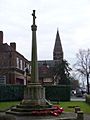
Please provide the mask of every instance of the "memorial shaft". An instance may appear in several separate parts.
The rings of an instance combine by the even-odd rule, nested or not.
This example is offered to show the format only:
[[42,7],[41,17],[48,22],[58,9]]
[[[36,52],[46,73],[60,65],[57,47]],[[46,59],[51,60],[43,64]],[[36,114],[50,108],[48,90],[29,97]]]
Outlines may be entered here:
[[37,48],[36,35],[37,26],[35,24],[36,15],[35,17],[35,11],[34,9],[32,14],[33,18],[33,25],[31,26],[32,34],[32,50],[31,63],[32,68],[31,69],[31,75],[32,83],[38,83],[39,82],[38,77],[38,68],[37,55]]

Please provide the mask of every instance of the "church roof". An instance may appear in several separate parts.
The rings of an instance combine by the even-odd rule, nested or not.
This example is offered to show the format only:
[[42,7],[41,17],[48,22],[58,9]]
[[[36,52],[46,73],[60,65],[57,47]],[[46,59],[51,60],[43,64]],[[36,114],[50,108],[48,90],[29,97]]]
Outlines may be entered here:
[[43,61],[38,61],[39,71],[39,75],[40,79],[41,77],[45,78],[49,78],[52,77],[52,71],[51,71],[54,66],[55,62],[52,60],[41,60]]

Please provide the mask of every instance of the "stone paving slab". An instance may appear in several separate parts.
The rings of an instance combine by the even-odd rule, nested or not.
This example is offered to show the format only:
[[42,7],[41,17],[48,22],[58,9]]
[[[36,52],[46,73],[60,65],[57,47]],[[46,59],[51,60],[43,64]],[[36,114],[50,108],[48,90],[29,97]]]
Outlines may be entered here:
[[76,114],[74,113],[62,113],[61,115],[57,116],[15,116],[16,118],[16,120],[60,120],[58,119],[66,117],[71,118],[69,117],[75,118],[76,116]]

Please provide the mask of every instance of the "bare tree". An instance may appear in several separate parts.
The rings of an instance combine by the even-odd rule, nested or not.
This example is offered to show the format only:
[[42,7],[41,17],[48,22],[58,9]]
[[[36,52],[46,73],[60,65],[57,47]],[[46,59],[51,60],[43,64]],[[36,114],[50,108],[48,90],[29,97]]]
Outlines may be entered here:
[[82,49],[84,50],[80,49],[82,50],[78,50],[80,51],[76,54],[77,60],[77,61],[74,66],[75,66],[76,71],[80,74],[78,75],[81,75],[83,77],[84,76],[86,78],[87,82],[87,92],[89,95],[89,84],[90,70],[90,49],[86,50]]

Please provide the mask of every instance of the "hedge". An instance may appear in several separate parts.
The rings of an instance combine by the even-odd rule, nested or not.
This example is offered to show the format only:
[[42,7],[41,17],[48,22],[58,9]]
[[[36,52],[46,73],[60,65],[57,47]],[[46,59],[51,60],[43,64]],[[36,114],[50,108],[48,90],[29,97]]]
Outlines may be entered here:
[[56,86],[45,86],[46,98],[47,100],[54,101],[70,101],[70,88],[72,88],[68,85],[58,85]]
[[24,91],[24,86],[18,85],[0,85],[0,101],[13,101],[22,100],[23,99]]
[[[45,92],[46,98],[47,100],[54,101],[70,101],[70,86],[66,85],[61,85],[63,86],[57,85],[59,86],[45,86],[44,85],[45,89],[46,94]],[[24,86],[18,85],[0,85],[0,101],[13,101],[22,100],[24,95]]]

